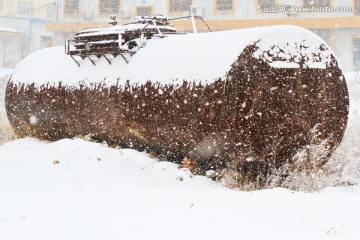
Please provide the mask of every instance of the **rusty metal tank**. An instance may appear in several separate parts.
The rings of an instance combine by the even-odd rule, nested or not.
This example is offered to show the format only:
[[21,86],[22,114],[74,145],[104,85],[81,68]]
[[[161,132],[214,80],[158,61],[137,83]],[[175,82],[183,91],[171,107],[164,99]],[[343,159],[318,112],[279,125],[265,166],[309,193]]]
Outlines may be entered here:
[[86,135],[96,140],[155,153],[161,159],[178,162],[187,156],[196,160],[201,171],[227,168],[235,161],[240,162],[239,166],[245,171],[259,173],[278,168],[291,161],[296,153],[311,143],[315,128],[318,141],[327,140],[328,158],[341,142],[347,123],[349,101],[347,88],[343,73],[333,53],[325,42],[312,32],[302,28],[291,26],[274,26],[221,32],[181,35],[150,41],[134,55],[127,55],[128,63],[121,57],[93,58],[78,58],[79,66],[59,47],[41,50],[30,55],[18,65],[6,89],[6,108],[9,120],[19,137],[30,136],[50,141]]

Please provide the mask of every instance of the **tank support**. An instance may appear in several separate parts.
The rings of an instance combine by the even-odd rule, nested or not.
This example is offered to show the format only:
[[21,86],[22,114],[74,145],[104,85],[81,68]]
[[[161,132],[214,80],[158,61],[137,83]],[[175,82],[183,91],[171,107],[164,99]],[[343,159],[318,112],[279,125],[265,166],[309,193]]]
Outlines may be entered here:
[[[113,55],[115,58],[119,55],[123,58],[126,63],[129,63],[129,60],[121,53],[117,54],[113,54]],[[96,65],[96,64],[94,60],[89,57],[91,56],[80,56],[84,61],[86,57],[87,58],[88,58],[95,67]],[[110,65],[112,64],[111,60],[104,54],[101,54],[100,57],[103,56]],[[73,60],[78,66],[79,68],[80,66],[80,64],[78,60],[76,60],[76,58],[72,55],[69,56],[73,59]]]
[[94,66],[96,65],[94,61],[94,60],[91,59],[89,55],[88,57],[90,61],[91,61]]
[[79,68],[80,66],[80,65],[78,61],[76,61],[76,59],[71,55],[70,54],[71,57],[75,62],[78,66]]
[[126,63],[130,63],[129,62],[124,55],[120,52],[119,54],[120,54],[125,61]]
[[111,66],[111,61],[107,58],[105,54],[102,54],[102,55],[107,61]]

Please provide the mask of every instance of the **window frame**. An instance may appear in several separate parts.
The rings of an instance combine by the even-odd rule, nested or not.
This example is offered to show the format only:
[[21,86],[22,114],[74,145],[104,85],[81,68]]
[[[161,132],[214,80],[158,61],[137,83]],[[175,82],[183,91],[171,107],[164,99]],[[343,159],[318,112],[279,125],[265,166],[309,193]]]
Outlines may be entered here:
[[149,16],[153,16],[154,14],[154,5],[150,4],[143,4],[141,5],[135,5],[134,14],[136,16],[140,16],[142,15],[137,15],[139,7],[140,8],[150,8],[151,10],[151,15]]
[[[261,7],[262,5],[260,3],[261,0],[256,0],[256,10],[258,14],[270,14],[277,13],[277,11],[273,12],[269,12],[271,11],[267,12],[261,11]],[[279,5],[279,4],[278,0],[274,0],[276,2],[273,4],[270,5]]]
[[[331,28],[314,28],[309,30],[311,31],[317,35],[325,41],[325,43],[329,45],[329,47],[333,49],[334,42],[333,35],[333,29]],[[325,34],[320,33],[323,31],[327,31],[327,33],[328,35],[326,40],[323,35]],[[326,41],[327,40],[329,41]]]
[[[360,0],[353,0],[353,5],[354,9],[353,14],[356,18],[357,17],[359,16],[360,18]],[[358,1],[359,10],[358,15],[356,9],[356,4]]]
[[98,2],[98,6],[97,13],[98,11],[98,16],[107,17],[112,15],[116,15],[118,16],[120,9],[121,11],[122,6],[122,2],[121,0],[117,0],[119,4],[119,8],[117,12],[113,13],[109,13],[103,12],[101,10],[101,0],[99,0]]
[[352,48],[353,50],[355,45],[354,42],[355,44],[355,39],[358,39],[359,41],[359,63],[358,67],[355,63],[356,63],[355,58],[355,53],[354,49],[352,52],[353,58],[352,56],[353,66],[355,70],[356,70],[360,69],[360,36],[358,35],[353,35],[352,38],[353,42],[352,40]]
[[[184,11],[171,11],[171,1],[173,0],[168,0],[168,16],[172,16],[170,15],[175,16],[173,15],[177,16],[182,15]],[[190,8],[192,4],[193,6],[194,4],[194,0],[188,0],[191,1]],[[185,1],[187,0],[183,0]]]
[[81,0],[77,0],[78,2],[78,13],[76,14],[67,14],[66,9],[67,11],[66,7],[67,5],[67,1],[70,1],[68,0],[64,0],[64,7],[63,9],[64,13],[64,17],[67,18],[77,18],[81,16]]
[[46,13],[45,11],[46,15],[46,18],[49,19],[53,19],[56,17],[53,15],[57,15],[55,13],[56,8],[55,10],[55,7],[52,5],[48,6],[46,6]]
[[[23,0],[21,0],[16,2],[16,11],[18,15],[31,16],[35,15],[34,14],[34,3],[29,1]],[[18,3],[27,3],[25,4],[31,5],[30,11],[28,14],[27,10],[28,10],[27,8],[26,11],[23,12],[19,11],[19,6],[20,6],[22,5]],[[5,2],[4,0],[3,2]],[[26,7],[28,7],[27,5]]]
[[234,14],[236,12],[235,5],[236,1],[232,0],[231,0],[232,2],[232,9],[230,10],[220,10],[217,8],[217,4],[219,0],[214,0],[214,13],[217,14]]
[[[303,0],[302,3],[303,6],[306,7],[313,7],[311,5],[307,6],[305,5],[305,1],[310,1],[308,0]],[[328,0],[329,2],[329,7],[333,6],[333,0]],[[320,6],[314,5],[314,7],[324,7],[327,5],[323,6]]]
[[[53,37],[45,35],[41,35],[40,38],[40,49],[47,48],[52,46],[54,40]],[[43,44],[45,44],[48,46],[43,46]],[[42,41],[46,39],[48,41]]]

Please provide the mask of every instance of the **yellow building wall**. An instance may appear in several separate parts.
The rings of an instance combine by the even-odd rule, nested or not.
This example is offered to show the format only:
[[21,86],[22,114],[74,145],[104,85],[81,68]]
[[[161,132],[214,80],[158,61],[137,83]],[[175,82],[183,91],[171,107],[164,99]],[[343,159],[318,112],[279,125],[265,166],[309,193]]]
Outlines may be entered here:
[[[322,29],[345,28],[355,28],[360,27],[360,19],[357,17],[333,17],[331,18],[295,18],[263,19],[252,19],[230,20],[206,20],[206,22],[212,31],[246,28],[260,26],[283,25],[294,25],[311,29]],[[76,32],[85,28],[104,26],[106,26],[107,22],[68,22],[62,23],[56,22],[58,23],[50,23],[46,24],[46,31],[63,32]],[[176,28],[181,31],[192,31],[191,20],[177,20],[171,22],[174,26]],[[200,21],[195,22],[199,31],[207,31],[206,25]],[[127,22],[119,22],[120,25]]]
[[[47,17],[47,13],[46,8],[48,5],[54,5],[55,7],[55,0],[23,0],[26,2],[32,3],[33,5],[34,14],[32,16],[28,16],[28,17],[41,18],[45,18]],[[26,15],[19,14],[17,11],[17,7],[18,1],[16,0],[3,0],[4,2],[3,11],[0,11],[0,16],[24,16]]]

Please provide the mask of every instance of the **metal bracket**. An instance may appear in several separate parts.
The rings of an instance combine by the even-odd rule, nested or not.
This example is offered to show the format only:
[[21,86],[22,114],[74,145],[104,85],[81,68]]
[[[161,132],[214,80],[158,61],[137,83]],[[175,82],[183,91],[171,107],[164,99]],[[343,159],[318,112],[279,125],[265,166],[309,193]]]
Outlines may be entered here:
[[121,52],[119,53],[125,61],[126,63],[130,63],[129,62]]
[[88,58],[92,63],[94,66],[96,65],[94,61],[89,57],[91,56],[88,56]]
[[111,66],[111,61],[109,60],[105,54],[102,54],[102,55],[107,61]]
[[80,63],[71,55],[70,54],[71,57],[75,62],[78,66],[79,67],[80,67]]

